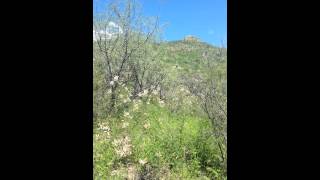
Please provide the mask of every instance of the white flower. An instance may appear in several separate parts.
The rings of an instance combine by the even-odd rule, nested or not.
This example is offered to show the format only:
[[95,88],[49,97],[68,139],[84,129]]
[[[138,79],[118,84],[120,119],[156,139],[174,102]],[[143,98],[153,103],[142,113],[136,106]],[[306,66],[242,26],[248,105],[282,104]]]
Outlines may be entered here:
[[146,129],[149,129],[150,127],[150,123],[146,123],[142,126]]
[[126,98],[126,100],[125,98],[123,102],[126,103],[131,101],[129,97]]
[[122,128],[125,128],[129,126],[129,123],[127,122],[125,122],[122,124]]
[[113,86],[114,85],[114,81],[110,81],[110,85]]
[[111,176],[114,176],[118,174],[118,171],[114,170],[111,172]]
[[126,135],[124,139],[126,142],[130,142],[131,141],[129,137],[127,136]]
[[129,112],[124,112],[124,116],[127,117],[130,115]]
[[99,129],[103,131],[104,132],[109,132],[110,131],[110,127],[105,123],[100,123],[99,125]]
[[115,146],[118,146],[121,142],[121,140],[119,139],[113,139],[115,140],[111,143]]
[[137,103],[135,103],[133,109],[135,111],[139,109],[139,104]]
[[156,155],[157,157],[161,157],[162,156],[160,152],[157,152]]
[[144,91],[144,95],[148,94],[149,91],[147,89],[145,90]]
[[153,93],[151,94],[157,95],[158,93],[159,92],[155,90],[151,92]]
[[141,160],[140,158],[139,162],[141,165],[145,165],[147,163],[147,159],[146,159]]
[[161,107],[164,107],[164,101],[162,100],[160,100],[159,103]]
[[126,137],[118,139],[115,139],[112,143],[114,147],[117,154],[118,155],[121,157],[124,157],[129,155],[133,152],[131,150],[132,145],[130,143],[131,140],[130,139],[127,135]]
[[129,112],[124,112],[124,117],[131,119],[132,119],[132,116],[130,116]]
[[114,81],[117,81],[119,77],[120,76],[115,76],[114,79]]

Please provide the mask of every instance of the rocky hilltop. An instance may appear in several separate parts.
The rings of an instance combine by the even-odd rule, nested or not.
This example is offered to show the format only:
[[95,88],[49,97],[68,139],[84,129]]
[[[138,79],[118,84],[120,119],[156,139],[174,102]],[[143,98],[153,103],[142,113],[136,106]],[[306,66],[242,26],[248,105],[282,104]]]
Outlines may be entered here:
[[184,41],[195,42],[200,42],[200,39],[192,35],[188,35],[184,37]]

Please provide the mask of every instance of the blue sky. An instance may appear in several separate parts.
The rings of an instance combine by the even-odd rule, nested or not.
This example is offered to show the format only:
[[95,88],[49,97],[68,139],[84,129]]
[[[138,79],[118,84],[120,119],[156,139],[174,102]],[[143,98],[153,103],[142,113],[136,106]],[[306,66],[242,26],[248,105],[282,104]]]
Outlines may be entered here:
[[[164,30],[163,39],[169,41],[174,40],[178,40],[183,39],[184,36],[189,35],[193,35],[199,37],[203,41],[207,42],[214,45],[220,46],[222,42],[226,45],[227,39],[227,0],[138,0],[142,5],[144,16],[158,16],[161,24],[168,24]],[[93,0],[94,4],[94,10],[100,9],[103,5],[103,2],[109,2],[105,0]]]

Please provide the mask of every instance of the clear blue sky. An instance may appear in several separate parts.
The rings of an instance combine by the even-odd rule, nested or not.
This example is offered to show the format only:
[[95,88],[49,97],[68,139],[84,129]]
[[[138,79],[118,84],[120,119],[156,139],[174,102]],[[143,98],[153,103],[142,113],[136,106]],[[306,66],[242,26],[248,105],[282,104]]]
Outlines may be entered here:
[[[142,5],[143,11],[145,16],[159,16],[160,24],[168,24],[164,30],[163,38],[169,41],[174,40],[178,40],[182,39],[186,35],[194,35],[198,37],[203,41],[207,42],[214,45],[220,46],[223,40],[225,46],[227,41],[227,0],[138,0]],[[108,0],[93,0],[94,4],[94,11],[103,7],[103,2],[108,2]]]

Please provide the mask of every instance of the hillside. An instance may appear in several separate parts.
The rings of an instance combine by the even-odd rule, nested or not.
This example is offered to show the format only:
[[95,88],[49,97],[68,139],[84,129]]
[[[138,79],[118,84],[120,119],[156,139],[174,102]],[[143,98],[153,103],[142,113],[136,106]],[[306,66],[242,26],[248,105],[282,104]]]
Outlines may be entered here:
[[[214,27],[219,25],[215,23],[208,27],[207,15],[199,18],[197,22],[188,21],[182,15],[179,20],[190,27],[179,25],[171,19],[173,17],[167,17],[172,25],[170,29],[165,27],[169,24],[160,16],[145,16],[146,11],[142,10],[143,5],[136,1],[131,0],[109,1],[105,10],[99,14],[94,15],[93,22],[93,121],[94,128],[93,141],[93,179],[97,180],[106,179],[149,180],[172,179],[227,180],[227,49],[213,46],[206,42],[216,43],[217,34],[225,34]],[[161,41],[162,38],[177,38],[186,35],[181,40],[166,42]],[[172,13],[183,10],[179,5]],[[210,26],[219,31],[206,30]],[[198,27],[196,23],[204,23]],[[191,34],[197,34],[201,39]],[[188,11],[185,15],[191,15]],[[194,8],[193,4],[190,8]]]
[[[165,62],[170,76],[172,80],[179,80],[179,76],[180,77],[186,74],[190,75],[195,74],[204,74],[210,66],[210,71],[215,74],[214,76],[221,89],[222,93],[226,94],[227,89],[226,85],[227,81],[227,49],[223,48],[215,47],[211,45],[204,42],[197,42],[181,40],[179,41],[175,41],[164,43],[164,53],[163,62]],[[210,65],[207,64],[210,63]]]
[[[225,160],[218,155],[221,151],[217,145],[219,141],[217,136],[212,135],[212,130],[221,127],[214,124],[200,106],[201,102],[184,83],[184,79],[188,79],[190,83],[195,83],[191,79],[195,77],[207,77],[214,81],[219,97],[226,98],[226,84],[227,80],[226,73],[226,66],[227,62],[226,49],[215,47],[203,42],[182,40],[171,42],[166,42],[159,44],[153,44],[153,48],[159,52],[156,61],[164,67],[166,76],[162,86],[163,99],[159,98],[159,91],[148,92],[144,90],[139,99],[131,99],[131,86],[124,86],[119,90],[120,94],[117,103],[119,104],[117,113],[113,116],[105,115],[98,115],[95,121],[94,136],[94,179],[101,179],[113,177],[113,179],[164,179],[226,179]],[[98,77],[97,70],[100,66],[95,66],[94,87],[94,95],[101,99],[100,94],[104,92],[99,90],[101,81]],[[101,101],[96,100],[95,115],[104,111]]]

